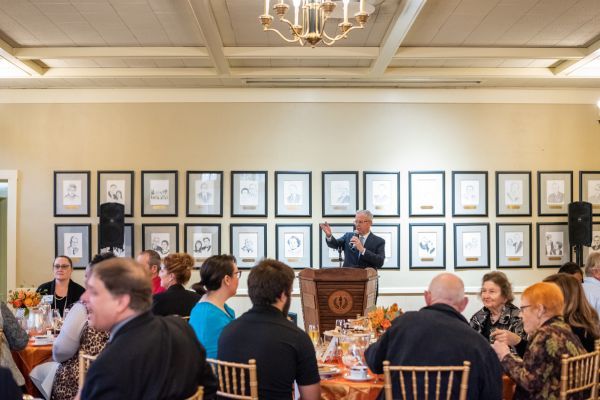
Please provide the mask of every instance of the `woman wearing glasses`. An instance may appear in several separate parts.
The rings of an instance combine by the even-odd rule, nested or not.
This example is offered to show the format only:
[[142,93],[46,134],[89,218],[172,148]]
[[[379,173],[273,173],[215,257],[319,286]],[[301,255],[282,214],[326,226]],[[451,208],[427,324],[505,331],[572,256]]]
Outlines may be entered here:
[[194,263],[194,259],[188,254],[184,253],[172,253],[164,258],[163,263],[160,267],[159,272],[160,284],[167,291],[153,295],[153,303],[152,310],[155,315],[177,315],[183,317],[189,317],[191,310],[200,299],[200,295],[192,291],[189,291],[183,286],[189,281]]
[[203,296],[199,303],[193,308],[190,319],[190,323],[200,341],[206,350],[208,358],[217,358],[218,340],[224,327],[235,319],[235,313],[225,302],[236,294],[241,274],[237,267],[235,257],[228,255],[218,255],[207,258],[200,269],[201,283],[194,285],[194,289]]
[[43,295],[52,295],[53,297],[51,304],[51,309],[57,309],[62,317],[64,317],[65,311],[69,309],[73,304],[79,300],[80,296],[84,293],[85,289],[80,285],[71,280],[71,276],[73,271],[72,261],[68,256],[62,255],[56,258],[53,263],[53,267],[54,279],[39,286],[37,291]]

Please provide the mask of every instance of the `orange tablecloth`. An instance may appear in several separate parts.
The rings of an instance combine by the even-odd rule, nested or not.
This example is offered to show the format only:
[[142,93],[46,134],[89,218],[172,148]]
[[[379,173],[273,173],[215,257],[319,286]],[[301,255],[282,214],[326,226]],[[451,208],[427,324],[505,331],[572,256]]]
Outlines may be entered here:
[[384,385],[383,379],[383,375],[379,376],[368,381],[361,382],[351,381],[343,378],[341,374],[330,379],[322,379],[320,383],[321,389],[321,399],[328,400],[375,400],[383,389]]
[[14,360],[17,366],[25,378],[25,385],[28,393],[37,396],[41,397],[37,389],[30,379],[29,374],[34,367],[40,364],[51,360],[52,356],[52,345],[38,346],[32,346],[31,341],[24,350],[18,351],[13,351],[12,354]]

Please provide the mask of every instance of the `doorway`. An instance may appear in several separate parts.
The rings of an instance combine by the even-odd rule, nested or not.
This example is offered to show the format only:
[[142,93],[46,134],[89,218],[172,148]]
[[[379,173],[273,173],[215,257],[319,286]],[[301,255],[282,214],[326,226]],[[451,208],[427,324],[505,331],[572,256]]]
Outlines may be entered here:
[[18,174],[16,170],[0,170],[0,298],[5,301],[8,291],[16,287],[16,261],[17,219],[17,186]]

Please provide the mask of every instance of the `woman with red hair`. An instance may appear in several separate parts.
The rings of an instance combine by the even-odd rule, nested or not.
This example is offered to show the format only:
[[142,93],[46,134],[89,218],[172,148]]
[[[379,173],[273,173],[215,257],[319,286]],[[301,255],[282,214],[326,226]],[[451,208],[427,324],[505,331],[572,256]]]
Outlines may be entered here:
[[540,399],[558,398],[560,389],[561,358],[564,353],[570,356],[580,355],[586,352],[579,341],[563,318],[564,299],[561,289],[554,283],[541,282],[528,287],[522,294],[521,303],[521,311],[524,329],[529,336],[529,342],[523,358],[510,353],[509,347],[505,342],[498,340],[492,344],[506,373],[516,382],[517,386],[514,399]]

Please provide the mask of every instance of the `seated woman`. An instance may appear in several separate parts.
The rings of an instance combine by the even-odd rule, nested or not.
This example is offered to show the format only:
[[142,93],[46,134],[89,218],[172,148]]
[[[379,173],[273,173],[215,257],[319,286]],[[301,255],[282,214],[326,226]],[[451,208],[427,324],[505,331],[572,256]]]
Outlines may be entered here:
[[569,274],[575,276],[579,283],[583,283],[583,273],[581,267],[577,264],[573,262],[570,261],[563,264],[558,271],[558,273],[564,273]]
[[[108,333],[91,328],[88,324],[88,312],[84,304],[78,301],[73,306],[65,318],[59,334],[53,344],[53,363],[47,363],[37,366],[31,373],[32,379],[42,393],[51,393],[51,400],[72,400],[78,392],[78,382],[79,366],[78,355],[80,351],[93,356],[97,355],[102,351],[108,340]],[[95,265],[105,260],[116,257],[112,252],[95,255],[85,271],[85,280],[89,277]]]
[[482,286],[480,294],[484,307],[473,315],[470,321],[471,326],[488,340],[493,341],[496,336],[500,334],[504,335],[508,333],[512,333],[516,343],[526,339],[526,334],[523,329],[522,319],[519,314],[519,308],[512,304],[514,297],[512,291],[512,287],[505,274],[498,271],[494,271],[484,275],[482,281]]
[[176,315],[188,318],[192,309],[200,299],[200,295],[194,292],[186,290],[184,286],[189,280],[194,263],[194,259],[188,254],[184,253],[173,253],[165,257],[159,271],[159,276],[161,280],[161,285],[167,291],[153,295],[153,303],[152,310],[155,315]]
[[80,296],[84,293],[85,289],[80,285],[71,280],[71,276],[73,271],[73,265],[71,260],[68,256],[62,255],[56,258],[53,263],[54,279],[39,286],[37,291],[43,295],[52,295],[53,297],[51,304],[51,309],[58,309],[61,317],[64,317],[64,309],[70,309],[73,304],[79,300]]
[[191,312],[190,323],[200,341],[207,351],[207,358],[217,358],[218,340],[224,327],[235,319],[235,313],[225,302],[236,294],[241,274],[237,267],[235,257],[228,255],[218,255],[207,258],[200,268],[201,282],[193,286],[204,296]]
[[529,343],[522,358],[511,353],[508,345],[502,341],[497,340],[491,345],[497,354],[505,372],[517,384],[514,399],[540,399],[559,398],[561,366],[561,359],[563,354],[570,356],[580,355],[586,352],[579,340],[562,317],[564,302],[563,294],[556,284],[545,282],[540,282],[526,288],[522,295],[521,302],[521,311],[524,328],[529,336]]
[[9,369],[17,385],[22,386],[26,383],[23,376],[17,367],[11,353],[11,349],[16,351],[24,349],[27,345],[29,337],[26,331],[22,328],[17,320],[4,301],[0,301],[0,332],[3,331],[6,338],[6,341],[0,339],[0,366],[5,367]]
[[550,282],[556,284],[561,290],[563,294],[565,303],[563,313],[563,318],[580,340],[584,348],[589,352],[595,351],[595,342],[600,336],[600,323],[598,313],[591,306],[586,298],[579,280],[573,275],[569,275],[565,273],[559,273],[546,277],[543,282]]

